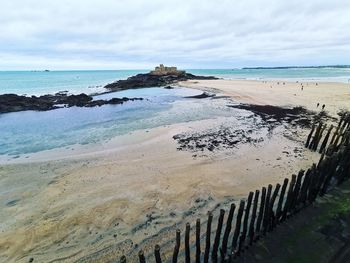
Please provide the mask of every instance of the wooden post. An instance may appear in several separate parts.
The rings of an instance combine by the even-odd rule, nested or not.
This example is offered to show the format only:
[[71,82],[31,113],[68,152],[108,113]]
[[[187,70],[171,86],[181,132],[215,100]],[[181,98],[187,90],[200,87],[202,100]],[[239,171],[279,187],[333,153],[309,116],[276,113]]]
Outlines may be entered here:
[[268,219],[268,223],[267,228],[268,231],[272,231],[274,224],[274,211],[273,213],[274,205],[275,201],[279,192],[279,190],[281,186],[279,183],[277,183],[272,196],[270,203]]
[[322,128],[322,123],[320,122],[318,127],[317,128],[314,136],[309,146],[310,149],[313,150],[314,150],[314,147],[318,139],[320,132]]
[[238,247],[238,248],[235,255],[238,256],[240,256],[240,254],[242,251],[243,246],[244,242],[244,239],[242,234],[239,238]]
[[323,133],[327,126],[326,124],[325,124],[320,131],[320,132],[314,146],[314,150],[317,151],[317,148],[319,143],[322,138]]
[[146,263],[146,261],[143,250],[140,250],[138,254],[139,258],[139,262],[142,263]]
[[333,176],[335,175],[337,166],[339,161],[338,156],[339,155],[333,155],[331,159],[329,164],[327,173],[324,181],[320,191],[320,195],[322,196],[327,192],[328,188],[328,187]]
[[289,186],[287,197],[282,214],[281,222],[282,222],[287,219],[288,213],[290,211],[290,207],[293,196],[293,191],[296,180],[296,175],[293,174]]
[[177,263],[178,256],[180,245],[180,235],[181,233],[179,229],[177,229],[176,232],[176,243],[174,249],[173,255],[173,259],[172,261],[173,263]]
[[190,224],[188,223],[186,223],[185,238],[185,261],[186,263],[190,263],[191,259],[190,261],[190,246],[189,242],[190,236]]
[[260,204],[258,219],[257,220],[256,231],[254,231],[258,234],[257,238],[260,235],[261,225],[263,217],[265,204],[266,196],[266,188],[264,187],[262,187],[262,192]]
[[234,233],[232,240],[232,244],[231,249],[232,253],[231,254],[235,253],[236,247],[237,249],[237,244],[240,233],[241,228],[241,224],[242,216],[244,211],[245,201],[241,199],[236,220],[236,225]]
[[160,254],[160,246],[158,245],[156,245],[154,251],[156,263],[162,263],[161,257]]
[[224,217],[225,211],[224,209],[221,209],[218,221],[217,230],[216,228],[216,233],[213,246],[212,255],[213,262],[217,262],[217,254],[220,242],[221,233],[223,224]]
[[334,144],[335,138],[337,137],[340,127],[338,126],[333,134],[332,138],[330,142],[330,145]]
[[320,148],[319,153],[323,153],[325,151],[328,140],[329,140],[330,134],[333,128],[333,125],[331,125],[322,143]]
[[270,214],[269,207],[270,209],[270,201],[272,189],[272,185],[270,184],[269,183],[268,187],[266,199],[265,204],[264,214],[263,221],[263,234],[266,235],[267,229],[269,224]]
[[258,190],[256,190],[255,193],[253,205],[252,215],[249,228],[249,243],[251,246],[254,240],[255,223],[256,219],[256,215],[258,203],[260,191]]
[[196,263],[200,263],[202,261],[200,260],[201,254],[200,240],[200,236],[201,226],[200,219],[197,219],[196,224]]
[[345,147],[342,159],[341,172],[337,180],[337,184],[339,185],[340,184],[350,175],[350,147],[349,145]]
[[295,209],[298,204],[299,194],[300,191],[302,178],[304,174],[304,170],[300,170],[298,174],[295,186],[293,192],[293,196],[291,204],[291,208],[295,213]]
[[124,254],[120,259],[120,263],[126,263],[126,257]]
[[241,240],[244,247],[245,240],[247,235],[248,226],[248,223],[250,211],[252,200],[253,200],[254,192],[250,192],[248,196],[247,204],[246,208],[245,213],[243,224],[243,230],[241,235],[242,239]]
[[222,250],[222,256],[223,258],[225,254],[226,255],[227,250],[227,246],[229,235],[231,231],[232,226],[232,222],[234,213],[236,207],[234,203],[232,203],[230,209],[226,224],[226,226],[223,238],[221,250]]
[[277,208],[276,213],[275,221],[275,225],[280,222],[280,220],[282,212],[282,208],[283,206],[285,193],[288,185],[289,179],[287,178],[285,178],[284,181],[281,191]]
[[327,175],[327,173],[330,163],[330,157],[328,156],[327,155],[321,163],[317,170],[318,170],[318,179],[314,193],[314,200],[318,195],[319,193]]
[[304,178],[300,191],[300,195],[298,201],[299,204],[303,204],[305,206],[307,198],[307,191],[309,187],[311,176],[311,169],[308,169],[305,174]]
[[312,128],[307,138],[307,140],[305,146],[307,148],[309,148],[311,138],[313,133],[315,129],[315,122],[312,126]]
[[318,173],[317,168],[315,164],[314,163],[311,169],[310,176],[310,181],[308,189],[307,197],[307,201],[311,203],[314,201],[315,191],[318,178]]
[[211,233],[211,226],[213,217],[212,212],[208,212],[207,233],[206,231],[206,244],[204,258],[204,263],[208,263],[209,259],[210,247],[211,243],[210,239]]

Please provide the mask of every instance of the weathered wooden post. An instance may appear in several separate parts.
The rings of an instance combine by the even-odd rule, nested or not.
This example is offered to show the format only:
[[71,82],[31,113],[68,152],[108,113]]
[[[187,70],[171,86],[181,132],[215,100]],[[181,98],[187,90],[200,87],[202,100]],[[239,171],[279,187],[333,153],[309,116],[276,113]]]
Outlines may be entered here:
[[180,236],[181,232],[178,228],[176,231],[176,243],[174,249],[173,255],[173,259],[172,261],[173,263],[177,263],[178,256],[180,245]]
[[289,179],[285,177],[281,192],[279,199],[278,205],[277,207],[275,220],[275,224],[279,223],[282,214],[282,210],[284,199],[285,193],[288,185]]
[[269,183],[268,187],[266,199],[265,204],[264,214],[263,221],[263,235],[266,235],[267,229],[269,222],[270,210],[269,212],[270,205],[270,201],[272,189],[272,185],[270,184]]
[[281,221],[282,222],[286,220],[288,215],[289,210],[290,212],[290,207],[293,196],[293,191],[296,180],[296,175],[293,174],[290,182],[286,200],[282,214]]
[[330,145],[333,145],[336,137],[337,137],[337,136],[339,132],[340,126],[338,126],[333,134],[332,138],[330,142]]
[[237,246],[237,244],[241,229],[241,222],[244,210],[245,202],[246,201],[242,200],[241,199],[236,220],[236,225],[234,233],[232,240],[232,244],[231,249],[232,253],[230,254],[234,254],[236,250]]
[[162,263],[161,257],[160,254],[160,246],[158,245],[156,245],[154,251],[156,263]]
[[218,221],[217,230],[216,228],[216,233],[213,246],[212,254],[212,258],[215,263],[217,260],[217,255],[220,242],[221,233],[223,224],[224,217],[225,211],[224,209],[220,209],[220,213]]
[[305,206],[307,198],[307,191],[309,187],[311,176],[311,169],[308,169],[305,174],[300,191],[300,195],[298,199],[298,203],[303,205],[304,206]]
[[197,219],[196,222],[196,263],[200,263],[201,262],[200,257],[201,259],[201,253],[200,240],[200,236],[201,226],[200,219]]
[[327,124],[324,124],[321,130],[320,131],[320,132],[316,141],[313,149],[316,151],[317,151],[317,148],[319,143],[322,138],[323,133],[327,126]]
[[185,236],[185,261],[186,263],[190,263],[191,259],[190,261],[190,246],[189,242],[190,236],[190,224],[188,223],[186,223]]
[[226,224],[226,226],[223,238],[221,250],[222,252],[222,256],[223,258],[225,254],[226,256],[227,249],[227,245],[230,232],[231,232],[232,224],[233,217],[236,206],[234,203],[232,203],[230,209]]
[[301,182],[304,174],[304,170],[300,170],[298,174],[295,186],[293,192],[293,196],[291,204],[291,208],[295,213],[295,209],[298,204],[299,194],[301,186]]
[[317,128],[314,136],[309,146],[310,149],[313,150],[314,150],[314,147],[319,137],[320,132],[322,128],[322,123],[320,122]]
[[328,156],[326,156],[322,161],[318,168],[317,167],[318,173],[318,179],[315,190],[314,191],[314,201],[320,192],[322,186],[324,182],[327,175],[327,172],[329,168],[330,163],[330,159],[332,159]]
[[211,230],[211,226],[213,217],[212,212],[208,212],[207,233],[206,231],[206,244],[204,258],[204,263],[208,263],[209,259],[210,250],[211,240],[210,242]]
[[256,189],[254,198],[252,214],[249,229],[249,243],[251,246],[254,240],[255,225],[257,209],[259,198],[260,191]]
[[327,192],[328,188],[328,187],[333,176],[335,175],[337,166],[339,162],[338,154],[336,154],[332,156],[329,163],[328,170],[326,173],[326,175],[322,186],[320,190],[320,195],[322,196]]
[[315,193],[316,186],[318,181],[318,170],[316,166],[316,164],[313,164],[311,169],[310,176],[310,182],[308,190],[307,199],[308,202],[311,203],[314,201]]
[[142,263],[146,263],[146,261],[143,250],[140,250],[138,254],[139,258],[139,262]]
[[322,143],[320,148],[319,153],[323,153],[325,151],[328,140],[329,140],[330,134],[333,128],[333,125],[331,125]]
[[306,148],[309,148],[311,138],[314,132],[315,128],[315,122],[312,126],[312,128],[307,138],[305,145]]
[[270,201],[269,213],[268,218],[268,222],[267,229],[268,231],[272,231],[274,224],[274,219],[275,219],[273,210],[274,208],[274,204],[276,199],[279,192],[279,190],[281,186],[279,183],[277,183],[273,193],[272,197]]
[[251,205],[253,199],[254,193],[255,192],[250,192],[248,196],[247,204],[244,217],[243,224],[243,230],[241,236],[241,241],[243,246],[244,246],[246,237],[247,236],[248,224],[249,217]]
[[262,220],[263,218],[265,208],[266,192],[266,188],[264,187],[262,187],[262,192],[260,204],[259,211],[259,213],[256,226],[256,234],[258,234],[257,237],[258,238],[260,234]]
[[348,176],[349,178],[350,172],[350,147],[349,145],[345,147],[342,158],[341,171],[340,175],[338,176],[337,183],[338,185],[342,183]]

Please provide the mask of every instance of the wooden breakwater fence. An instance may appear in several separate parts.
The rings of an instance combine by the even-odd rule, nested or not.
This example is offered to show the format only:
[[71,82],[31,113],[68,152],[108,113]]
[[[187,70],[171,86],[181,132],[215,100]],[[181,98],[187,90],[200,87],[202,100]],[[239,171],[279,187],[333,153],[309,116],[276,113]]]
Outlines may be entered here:
[[[320,121],[313,124],[304,146],[311,150],[318,151],[321,155],[318,164],[314,163],[307,171],[301,170],[297,175],[293,174],[291,178],[285,178],[282,184],[278,183],[274,186],[270,184],[266,187],[249,193],[247,199],[241,200],[238,205],[232,203],[226,217],[227,210],[221,209],[217,220],[213,223],[214,213],[209,211],[204,235],[201,231],[201,219],[197,219],[192,228],[190,223],[186,224],[184,234],[181,239],[181,230],[177,229],[175,234],[173,254],[167,257],[161,253],[160,245],[155,245],[153,255],[145,255],[143,249],[139,250],[138,257],[140,263],[151,262],[170,262],[177,263],[181,253],[186,263],[194,262],[199,263],[217,262],[226,263],[233,262],[237,259],[258,240],[271,233],[278,225],[282,224],[299,211],[315,202],[317,198],[324,195],[333,187],[340,184],[350,177],[350,113],[345,113],[341,117],[337,127],[330,125],[327,130],[327,125]],[[124,263],[128,261],[127,256],[123,255],[119,261]],[[196,234],[191,237],[191,230]]]

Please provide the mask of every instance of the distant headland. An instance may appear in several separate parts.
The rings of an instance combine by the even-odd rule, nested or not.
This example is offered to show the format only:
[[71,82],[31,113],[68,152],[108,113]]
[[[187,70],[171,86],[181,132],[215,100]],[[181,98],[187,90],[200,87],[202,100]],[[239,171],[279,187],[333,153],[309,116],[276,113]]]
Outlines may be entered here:
[[306,69],[313,68],[317,69],[328,68],[350,68],[350,65],[325,65],[321,66],[290,66],[272,67],[245,67],[241,69],[294,69],[292,68],[301,69]]

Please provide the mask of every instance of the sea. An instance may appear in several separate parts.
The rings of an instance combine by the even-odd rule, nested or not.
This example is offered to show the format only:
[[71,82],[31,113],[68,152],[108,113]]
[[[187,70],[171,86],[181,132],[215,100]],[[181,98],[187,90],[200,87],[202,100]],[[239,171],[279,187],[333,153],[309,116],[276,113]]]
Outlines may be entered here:
[[[72,70],[70,71],[0,71],[0,94],[13,93],[27,95],[38,95],[51,94],[62,91],[67,91],[73,94],[83,93],[90,94],[101,92],[106,84],[138,74],[149,72],[148,70]],[[274,69],[186,69],[187,72],[198,75],[214,76],[226,79],[241,79],[264,80],[288,80],[293,81],[297,80],[327,82],[335,82],[350,83],[350,68],[344,68],[329,67],[325,68],[296,68]]]
[[[107,99],[115,97],[143,97],[143,101],[130,101],[120,105],[107,105],[91,108],[82,108],[76,107],[59,109],[43,112],[29,111],[0,114],[0,156],[7,156],[11,159],[37,152],[59,148],[68,148],[74,145],[83,145],[107,141],[118,136],[138,130],[148,129],[178,123],[222,117],[227,117],[235,115],[235,110],[226,106],[227,102],[223,102],[219,100],[206,100],[190,99],[185,97],[201,94],[199,90],[177,87],[173,89],[166,89],[158,87],[122,91],[95,96],[94,99]],[[104,85],[120,79],[124,79],[135,74],[148,72],[150,70],[99,70],[97,71],[0,71],[0,94],[12,93],[29,96],[34,95],[52,94],[63,91],[73,94],[85,93],[90,94],[104,92]],[[289,80],[320,81],[350,83],[350,68],[292,68],[290,69],[188,69],[187,72],[199,75],[205,75],[228,79],[281,80]]]

